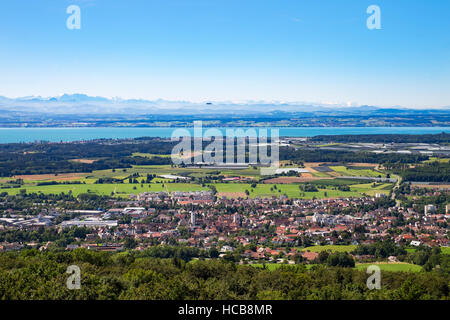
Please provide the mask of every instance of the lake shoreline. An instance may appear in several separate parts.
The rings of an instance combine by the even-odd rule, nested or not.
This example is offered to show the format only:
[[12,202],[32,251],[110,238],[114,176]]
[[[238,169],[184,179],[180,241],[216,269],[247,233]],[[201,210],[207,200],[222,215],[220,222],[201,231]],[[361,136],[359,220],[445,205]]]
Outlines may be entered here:
[[[103,139],[130,139],[148,137],[170,138],[176,129],[186,130],[193,136],[193,127],[48,127],[32,128],[28,127],[26,128],[0,128],[0,143],[24,143],[40,141],[57,142],[68,142],[83,141]],[[223,131],[224,137],[227,130],[248,129],[263,130],[265,128],[270,136],[271,130],[279,130],[279,137],[294,137],[298,138],[322,135],[353,135],[398,134],[438,134],[443,132],[450,133],[450,127],[211,127],[203,126],[203,131],[213,128]]]

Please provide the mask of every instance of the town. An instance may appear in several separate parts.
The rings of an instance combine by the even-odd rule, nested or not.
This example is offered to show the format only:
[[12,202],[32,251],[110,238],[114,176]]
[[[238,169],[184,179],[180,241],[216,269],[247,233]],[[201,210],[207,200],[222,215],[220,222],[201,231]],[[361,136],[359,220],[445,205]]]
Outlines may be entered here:
[[[69,210],[58,203],[35,202],[33,206],[41,212],[31,218],[27,213],[8,208],[0,219],[0,230],[38,230],[44,228],[53,228],[60,232],[65,228],[85,228],[90,231],[82,238],[76,237],[74,242],[66,245],[67,251],[82,247],[93,250],[110,251],[123,250],[126,244],[139,251],[155,245],[182,245],[217,251],[217,257],[234,254],[237,263],[256,263],[269,262],[294,264],[300,261],[313,262],[318,259],[318,253],[303,249],[312,246],[369,244],[392,237],[397,244],[407,246],[448,247],[449,204],[445,205],[445,210],[438,210],[434,204],[425,204],[423,212],[414,207],[403,207],[379,194],[373,197],[306,200],[283,197],[261,198],[236,198],[218,197],[209,191],[191,192],[147,192],[133,195],[127,200],[107,199],[109,209],[85,210]],[[35,247],[42,251],[54,244],[50,241],[42,244],[32,241],[24,242],[0,243],[0,250],[16,250],[26,247]],[[449,195],[446,191],[429,192],[429,196]],[[357,261],[370,261],[370,256],[354,256]],[[2,207],[7,207],[9,202],[1,202]]]
[[[450,165],[448,154],[448,133],[433,135],[396,135],[280,137],[279,159],[274,167],[247,161],[251,145],[243,148],[245,162],[207,163],[194,152],[172,152],[176,142],[162,138],[114,139],[52,143],[44,142],[0,145],[0,279],[9,286],[0,289],[0,296],[6,299],[28,299],[31,295],[45,299],[211,299],[407,299],[446,298],[448,294],[449,253]],[[65,284],[66,270],[81,271],[80,290],[69,290]],[[369,270],[379,270],[382,275],[382,289],[375,292],[366,283]],[[174,164],[173,157],[194,158],[192,163]],[[26,279],[26,283],[14,281],[19,273]]]

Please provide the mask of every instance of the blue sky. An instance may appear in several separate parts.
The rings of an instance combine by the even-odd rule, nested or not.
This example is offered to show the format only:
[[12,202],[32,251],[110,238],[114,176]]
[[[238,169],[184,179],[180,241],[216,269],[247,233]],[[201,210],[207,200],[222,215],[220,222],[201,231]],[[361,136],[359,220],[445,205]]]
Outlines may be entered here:
[[[295,0],[80,0],[1,0],[0,8],[0,95],[12,97],[32,95],[52,96],[64,93],[81,93],[110,97],[203,101],[246,100],[269,100],[329,103],[366,104],[384,106],[427,107],[450,106],[450,0],[388,0],[384,1],[346,0]],[[67,8],[71,3],[81,7],[81,30],[66,29]],[[369,30],[366,26],[367,6],[377,4],[381,10],[381,30]]]

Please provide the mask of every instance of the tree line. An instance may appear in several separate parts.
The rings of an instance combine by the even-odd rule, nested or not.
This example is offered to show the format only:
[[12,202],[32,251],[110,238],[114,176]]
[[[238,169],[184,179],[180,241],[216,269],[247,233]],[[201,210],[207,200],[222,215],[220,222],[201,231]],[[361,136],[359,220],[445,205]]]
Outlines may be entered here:
[[400,164],[392,165],[387,166],[387,169],[393,170],[397,174],[398,174],[406,181],[434,182],[450,182],[450,162],[442,162],[434,161],[434,162],[423,164],[418,163],[412,167],[405,165]]
[[[156,155],[170,154],[174,143],[156,139],[148,139],[150,140],[124,141],[95,141],[80,143],[38,143],[16,144],[0,144],[0,176],[9,176],[29,174],[61,173],[76,172],[91,172],[95,170],[100,170],[116,168],[129,168],[134,165],[165,165],[171,163],[171,157],[161,157]],[[83,158],[97,159],[91,163],[84,163],[72,160]],[[156,156],[150,157],[131,156],[134,153],[140,153],[154,154]]]
[[396,143],[446,143],[446,144],[450,143],[450,134],[443,132],[438,134],[422,134],[418,135],[400,134],[377,134],[363,135],[365,134],[357,135],[321,135],[310,138],[310,141],[319,142],[328,142],[351,143]]
[[397,163],[403,164],[410,163],[417,163],[428,159],[430,157],[417,154],[398,154],[394,153],[382,154],[361,151],[361,152],[346,151],[315,149],[307,149],[305,148],[297,149],[290,147],[281,147],[279,152],[280,160],[285,160],[305,162],[327,162],[350,163],[378,163],[382,164]]
[[[400,272],[381,272],[382,283],[381,290],[369,290],[366,285],[367,277],[365,270],[317,265],[308,270],[304,265],[282,267],[272,271],[267,268],[236,264],[222,259],[206,260],[202,259],[187,261],[181,258],[156,258],[149,256],[147,252],[129,251],[117,253],[97,252],[84,249],[77,249],[73,251],[42,251],[31,249],[18,252],[8,252],[0,253],[0,299],[6,300],[55,299],[69,300],[74,299],[104,299],[108,300],[127,299],[175,299],[179,300],[192,299],[196,300],[209,299],[277,299],[296,300],[385,299],[390,300],[449,299],[448,274],[439,271],[412,273]],[[70,290],[66,288],[67,266],[76,264],[81,270],[81,290]],[[330,259],[330,264],[336,264],[346,259],[342,256]]]

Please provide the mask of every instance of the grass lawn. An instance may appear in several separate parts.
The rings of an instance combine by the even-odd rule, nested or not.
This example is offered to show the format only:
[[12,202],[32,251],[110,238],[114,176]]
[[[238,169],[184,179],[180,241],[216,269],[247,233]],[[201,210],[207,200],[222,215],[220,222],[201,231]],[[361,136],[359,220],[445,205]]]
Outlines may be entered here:
[[[20,192],[20,189],[26,189],[28,193],[39,192],[46,194],[58,194],[62,192],[67,193],[71,190],[74,195],[90,192],[105,195],[109,195],[113,192],[117,194],[127,195],[131,193],[135,194],[144,192],[153,191],[155,192],[164,191],[170,192],[175,191],[191,191],[208,190],[208,187],[202,187],[198,184],[188,183],[164,183],[165,187],[162,187],[163,183],[156,183],[157,181],[164,182],[168,181],[160,178],[155,178],[150,185],[145,182],[141,188],[141,183],[135,184],[129,184],[127,179],[123,184],[94,184],[95,178],[81,178],[80,181],[84,181],[86,184],[64,184],[36,186],[36,182],[24,185],[19,188],[0,188],[0,192],[7,192],[10,194],[16,194]],[[371,189],[369,185],[367,187],[352,187],[351,191],[347,191],[333,190],[331,187],[326,189],[320,189],[315,192],[304,192],[300,190],[298,184],[258,184],[253,190],[250,183],[217,183],[213,184],[219,193],[233,193],[237,196],[244,196],[247,189],[251,198],[260,197],[267,197],[287,195],[290,198],[310,199],[314,198],[330,198],[359,197],[363,193],[370,194],[382,191]],[[119,173],[122,179],[123,174]],[[138,182],[141,179],[137,178]]]
[[250,191],[249,198],[262,197],[267,197],[287,195],[290,198],[312,199],[313,197],[320,198],[331,198],[354,197],[362,196],[360,192],[352,191],[348,192],[330,189],[320,189],[316,192],[304,192],[300,190],[298,184],[258,184],[252,191],[251,184],[243,183],[216,183],[214,185],[219,193],[245,193],[246,190]]
[[[441,251],[441,253],[446,254],[450,254],[450,247],[440,247]],[[417,249],[415,248],[406,248],[406,251],[409,253],[413,253],[417,251]]]
[[[221,174],[227,176],[247,176],[252,177],[259,176],[260,172],[259,169],[254,169],[251,167],[243,169],[223,169],[201,168],[184,168],[172,167],[169,165],[143,165],[141,166],[133,166],[132,168],[128,168],[126,174],[139,173],[145,175],[148,173],[158,175],[167,174],[189,176],[194,174],[198,177],[213,174]],[[106,173],[111,173],[111,170],[104,170],[95,172],[94,171],[94,175],[100,174],[101,172]],[[116,169],[116,172],[122,173],[122,169]]]
[[[26,189],[28,193],[37,192],[48,194],[53,193],[58,194],[62,192],[68,193],[70,191],[75,195],[82,193],[90,192],[109,196],[113,191],[116,195],[126,196],[131,193],[136,194],[147,191],[195,191],[208,189],[197,184],[181,183],[173,184],[165,183],[168,180],[157,177],[153,180],[150,187],[145,182],[143,188],[140,184],[93,184],[100,178],[108,178],[123,179],[128,182],[125,178],[137,172],[140,176],[137,181],[144,180],[147,174],[163,175],[168,174],[194,177],[204,177],[208,175],[245,176],[258,179],[260,172],[258,168],[249,167],[244,169],[227,169],[223,170],[202,168],[176,168],[169,165],[150,165],[146,166],[135,166],[126,169],[120,168],[94,171],[80,175],[73,174],[70,181],[79,181],[84,184],[76,184],[36,186],[37,183],[45,181],[57,181],[63,178],[63,173],[57,177],[50,175],[48,179],[38,180],[25,180],[25,184],[19,188],[6,188],[11,178],[0,178],[0,192],[7,192],[11,194],[17,194],[22,189]],[[360,180],[342,179],[322,179],[310,182],[317,185],[322,185],[327,187],[314,192],[304,192],[299,189],[299,184],[259,184],[252,190],[251,183],[218,183],[214,184],[219,193],[228,193],[232,196],[244,196],[247,189],[250,193],[248,197],[267,197],[287,195],[289,198],[308,199],[359,197],[365,194],[372,196],[376,193],[388,193],[393,184],[379,183],[374,187],[370,184]],[[333,190],[338,185],[350,185],[350,191]],[[135,153],[134,156],[154,156],[153,154]],[[156,182],[165,182],[164,188]],[[334,166],[347,170],[344,166]],[[353,170],[362,173],[365,170]]]
[[[364,264],[356,263],[355,269],[363,271],[366,271],[368,266],[375,265],[379,266],[382,271],[399,272],[420,272],[422,269],[422,267],[412,264],[404,263],[395,263],[397,264],[389,263],[362,263]],[[283,266],[286,267],[294,267],[299,265],[280,264],[274,263],[266,263],[266,268],[271,271],[278,269]],[[263,268],[263,264],[248,264],[251,266],[259,268]],[[315,266],[315,264],[307,264],[305,265],[308,270]]]
[[343,144],[341,143],[327,143],[329,144],[325,144],[317,145],[317,147],[324,147],[339,146]]
[[363,193],[368,195],[373,196],[378,193],[389,195],[390,190],[393,186],[393,184],[387,183],[376,183],[374,188],[372,183],[368,183],[366,184],[360,184],[352,185],[350,186],[350,190],[357,192]]
[[332,177],[327,173],[325,172],[321,172],[317,171],[318,172],[309,172],[313,175],[311,176],[322,178],[328,178]]
[[[268,270],[271,271],[278,269],[281,267],[291,267],[300,266],[302,265],[290,264],[286,264],[270,263],[266,263],[265,265]],[[248,264],[248,266],[252,266],[258,268],[263,268],[263,264],[259,263],[255,264]],[[307,269],[310,269],[315,265],[311,264],[307,264],[305,265]]]
[[119,196],[127,196],[130,194],[135,194],[145,192],[157,192],[164,191],[168,192],[177,191],[193,191],[208,190],[208,189],[197,184],[181,183],[171,183],[161,184],[157,183],[147,184],[143,184],[143,188],[140,184],[132,184],[124,183],[122,184],[76,184],[40,186],[27,186],[19,188],[0,189],[0,192],[7,192],[10,194],[16,194],[20,192],[20,189],[26,189],[27,193],[36,193],[41,192],[45,194],[60,194],[61,192],[68,193],[70,190],[74,196],[83,193],[94,193],[102,195],[111,195],[112,192]]
[[319,252],[323,251],[327,251],[329,250],[335,252],[350,252],[356,249],[357,245],[326,245],[322,246],[318,245],[319,246],[313,246],[305,248],[301,248],[298,250],[304,251]]
[[169,154],[158,154],[144,153],[136,152],[131,155],[134,157],[142,157],[151,158],[155,157],[168,158],[172,156]]
[[366,270],[368,266],[373,265],[379,266],[382,271],[403,272],[418,272],[422,271],[422,267],[417,265],[406,263],[357,263],[355,267],[356,269],[361,270]]
[[350,179],[340,178],[337,178],[333,179],[326,179],[314,180],[307,183],[311,184],[320,185],[339,186],[344,185],[349,185],[366,184],[368,180],[358,179]]
[[385,177],[385,174],[369,169],[350,169],[344,166],[330,166],[331,169],[336,172],[344,176],[352,176],[359,177],[357,176],[370,177],[379,177],[377,176]]
[[425,163],[431,163],[433,162],[446,163],[450,162],[450,158],[442,158],[434,157],[430,157],[429,160],[426,160],[422,162]]

